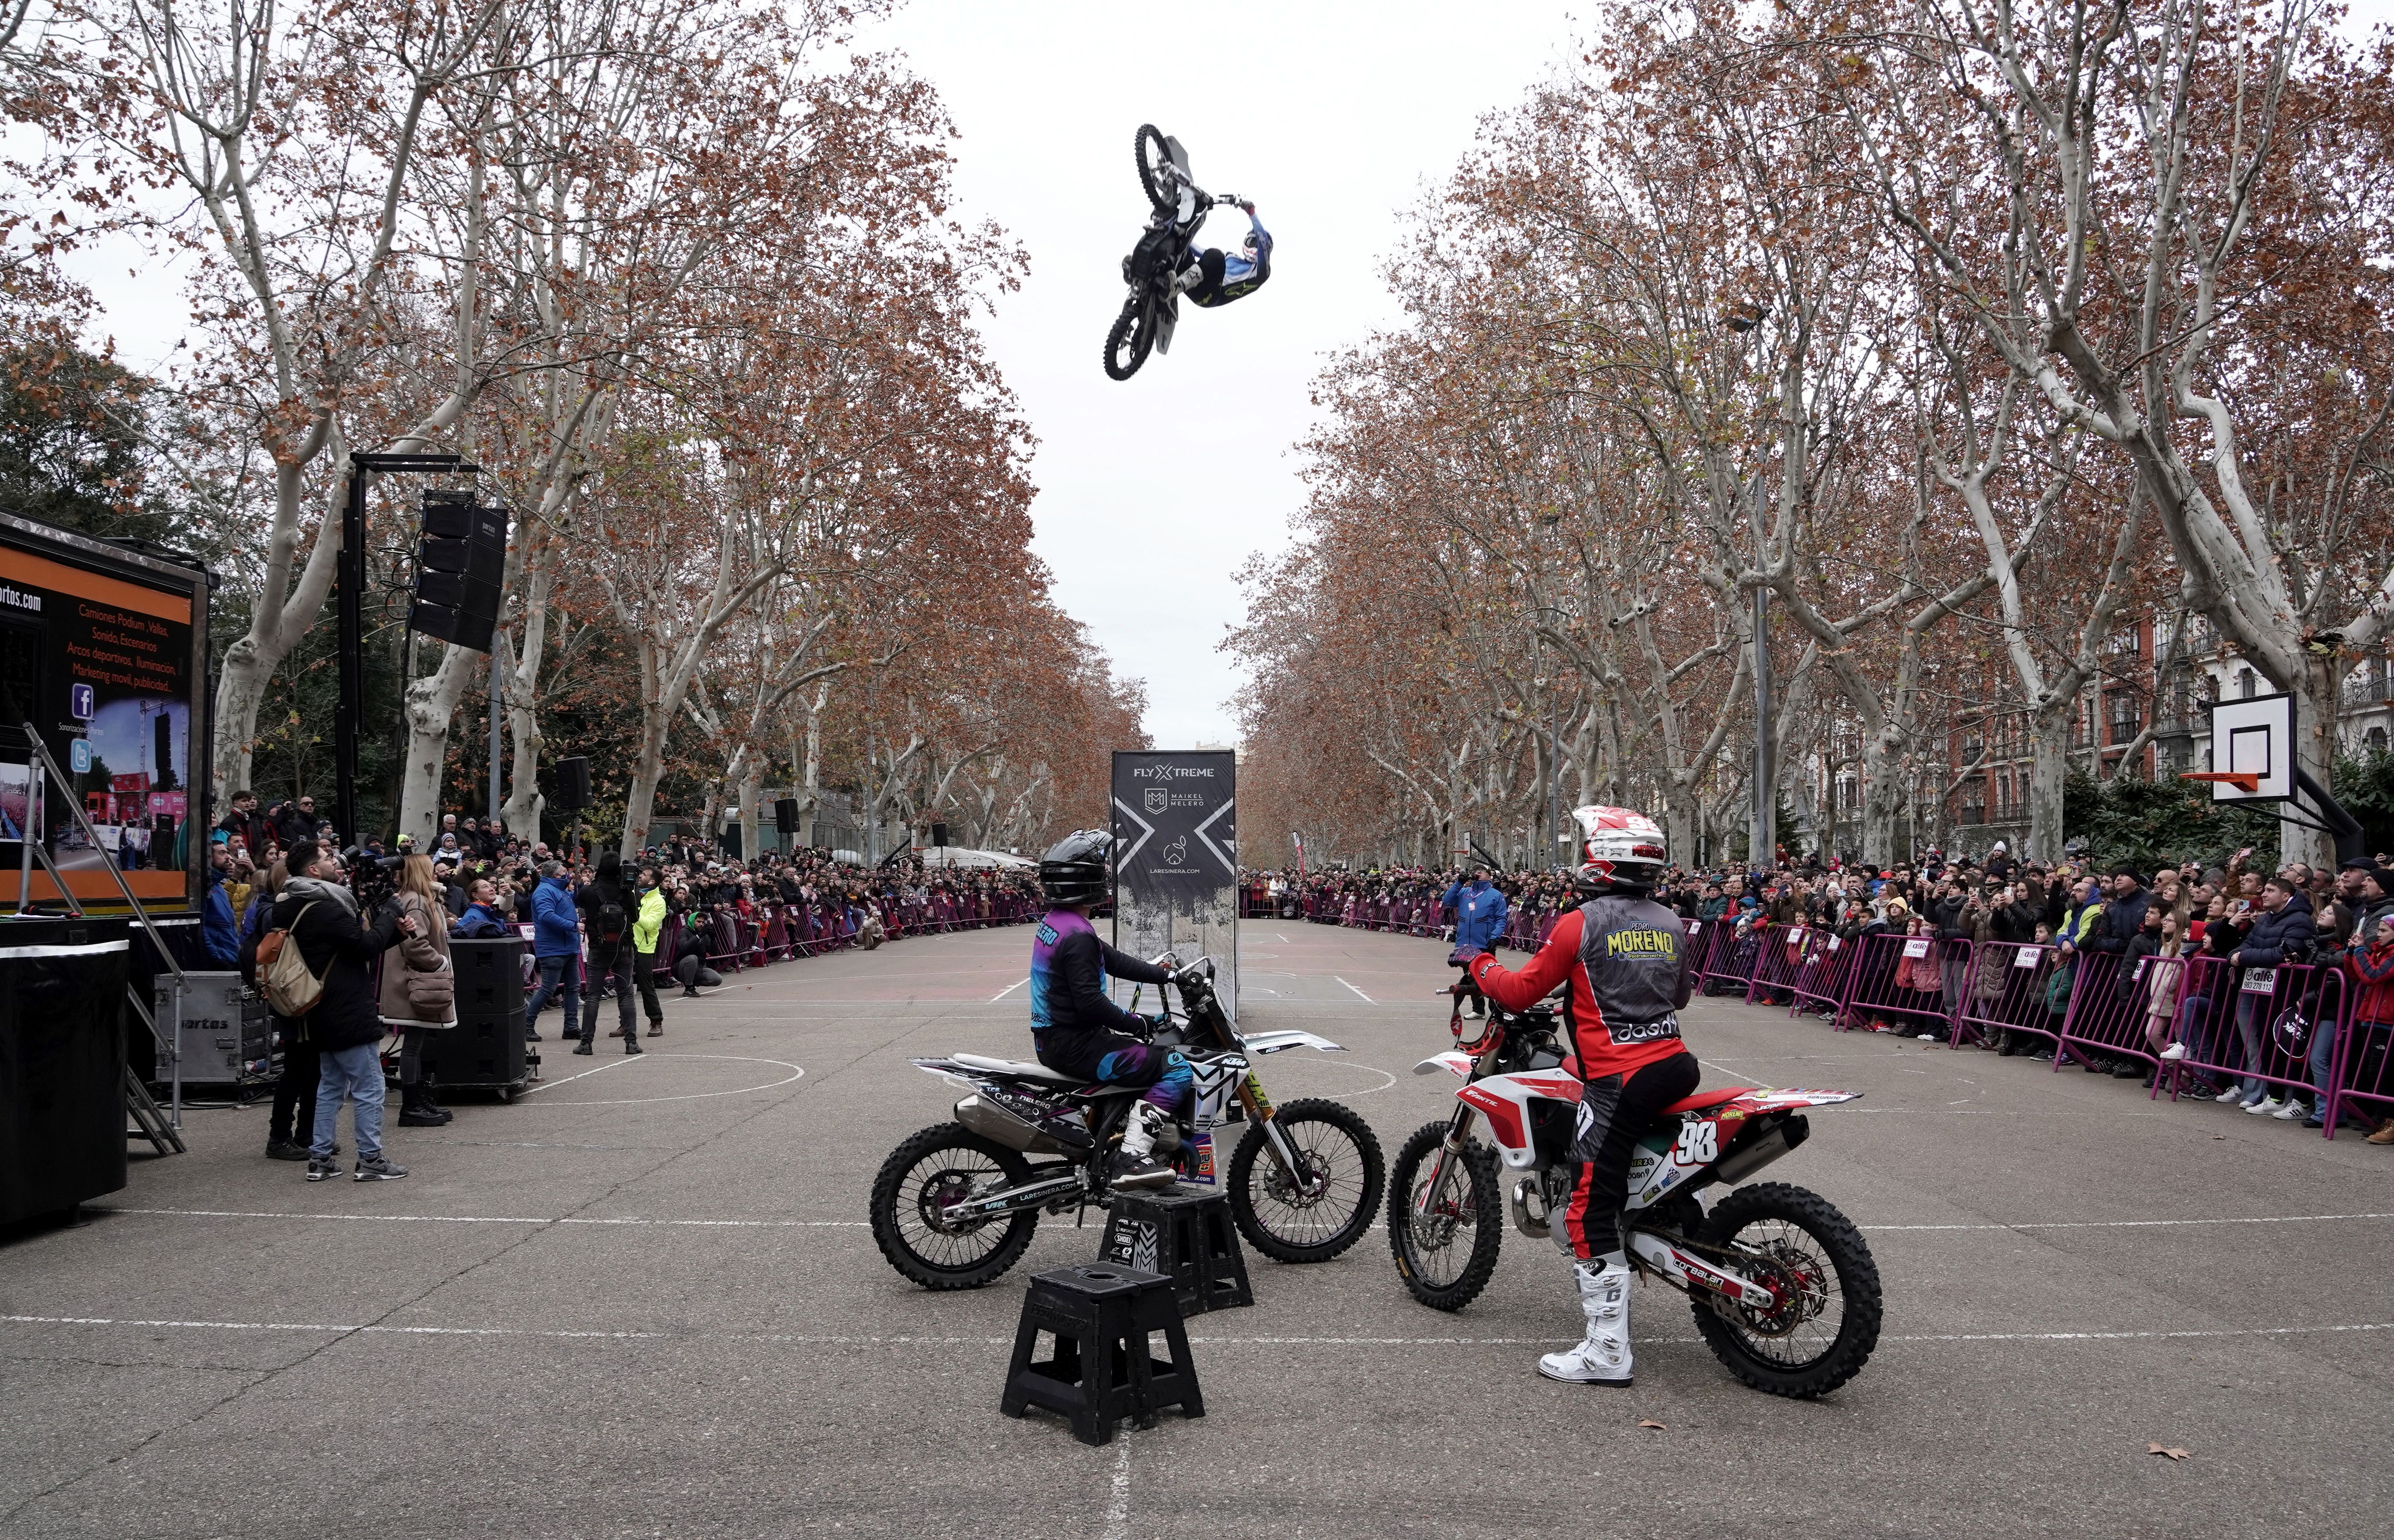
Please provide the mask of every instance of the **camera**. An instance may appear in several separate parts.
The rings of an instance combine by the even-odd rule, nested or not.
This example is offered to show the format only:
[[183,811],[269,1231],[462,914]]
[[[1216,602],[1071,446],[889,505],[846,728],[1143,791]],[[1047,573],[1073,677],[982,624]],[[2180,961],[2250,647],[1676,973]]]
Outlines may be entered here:
[[404,857],[369,855],[360,847],[353,846],[342,853],[350,876],[350,886],[362,915],[374,914],[395,895],[398,877]]

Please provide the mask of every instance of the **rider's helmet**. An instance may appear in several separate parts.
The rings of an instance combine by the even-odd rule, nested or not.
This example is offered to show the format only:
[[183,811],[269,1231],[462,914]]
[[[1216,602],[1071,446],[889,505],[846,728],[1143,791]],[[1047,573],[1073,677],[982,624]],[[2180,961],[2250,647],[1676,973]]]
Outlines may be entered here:
[[1591,805],[1574,809],[1572,816],[1579,825],[1581,862],[1572,871],[1574,888],[1586,897],[1623,890],[1641,894],[1652,891],[1665,869],[1667,855],[1664,832],[1650,816],[1630,809]]
[[1074,831],[1047,850],[1040,862],[1039,875],[1044,896],[1051,905],[1059,907],[1104,902],[1110,895],[1110,859],[1114,836],[1103,828]]

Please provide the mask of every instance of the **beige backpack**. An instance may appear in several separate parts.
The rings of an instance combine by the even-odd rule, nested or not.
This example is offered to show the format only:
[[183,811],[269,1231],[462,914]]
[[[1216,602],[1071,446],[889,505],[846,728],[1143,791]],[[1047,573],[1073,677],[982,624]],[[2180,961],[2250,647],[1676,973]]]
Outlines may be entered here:
[[270,930],[257,942],[256,973],[259,988],[275,1013],[288,1019],[300,1019],[309,1013],[320,1001],[324,988],[322,977],[309,970],[291,932],[313,905],[313,902],[303,905],[289,928]]

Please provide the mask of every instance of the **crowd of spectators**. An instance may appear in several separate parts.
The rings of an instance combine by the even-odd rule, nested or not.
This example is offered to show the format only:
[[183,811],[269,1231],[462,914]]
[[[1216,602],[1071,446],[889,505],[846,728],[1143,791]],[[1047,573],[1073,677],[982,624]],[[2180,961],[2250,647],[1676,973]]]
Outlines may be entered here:
[[[1922,1000],[1925,1010],[1853,1010],[1856,1028],[1945,1040],[1974,1007],[1992,1016],[1993,999],[2020,994],[2004,970],[2025,950],[2038,1023],[1968,1034],[1998,1053],[2052,1060],[2081,959],[2098,958],[2106,1010],[2135,1013],[2135,1032],[2117,1046],[2081,1046],[2072,1056],[2087,1070],[2153,1084],[2165,1065],[2211,1066],[2180,1073],[2177,1085],[2286,1122],[2322,1127],[2339,1028],[2348,1021],[2382,1081],[2394,1016],[2394,855],[2354,859],[2330,874],[2295,861],[2271,871],[2247,849],[2220,864],[2191,861],[2149,873],[2131,865],[2018,860],[1999,842],[1987,856],[1946,861],[1939,852],[1887,868],[1810,862],[1754,870],[1738,862],[1703,871],[1672,867],[1655,897],[1698,928],[1746,937],[1768,926],[1836,941],[1852,959],[1867,937],[1891,935],[1928,943],[1881,954],[1903,997]],[[1567,873],[1477,871],[1501,902],[1474,900],[1471,870],[1396,867],[1246,873],[1243,903],[1247,914],[1381,927],[1455,941],[1457,925],[1530,947],[1572,902]],[[2270,1065],[2272,1016],[2285,1016],[2290,1000],[2304,1034],[2293,1073]],[[2371,1143],[2394,1145],[2394,1118],[2368,1117],[2348,1099],[2341,1115],[2370,1129]],[[2282,968],[2308,980],[2295,993],[2248,986]],[[1790,1004],[1793,991],[1756,983],[1756,998]],[[2237,1004],[2205,997],[2233,989]]]

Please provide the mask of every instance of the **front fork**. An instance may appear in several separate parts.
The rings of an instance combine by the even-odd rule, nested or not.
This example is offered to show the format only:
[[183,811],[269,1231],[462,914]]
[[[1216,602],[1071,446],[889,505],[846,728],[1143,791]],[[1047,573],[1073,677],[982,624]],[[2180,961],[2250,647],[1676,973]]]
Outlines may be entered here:
[[1252,1069],[1237,1087],[1238,1099],[1249,1116],[1255,1120],[1263,1139],[1264,1146],[1281,1174],[1297,1194],[1309,1198],[1319,1196],[1326,1179],[1306,1169],[1291,1141],[1278,1125],[1273,1107]]
[[1444,1189],[1448,1173],[1453,1164],[1461,1159],[1478,1112],[1470,1104],[1458,1100],[1445,1137],[1435,1157],[1427,1178],[1422,1185],[1414,1201],[1414,1215],[1419,1218],[1433,1209]]

